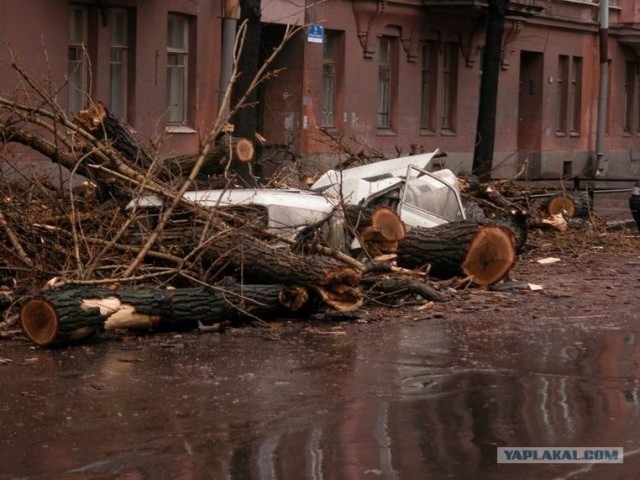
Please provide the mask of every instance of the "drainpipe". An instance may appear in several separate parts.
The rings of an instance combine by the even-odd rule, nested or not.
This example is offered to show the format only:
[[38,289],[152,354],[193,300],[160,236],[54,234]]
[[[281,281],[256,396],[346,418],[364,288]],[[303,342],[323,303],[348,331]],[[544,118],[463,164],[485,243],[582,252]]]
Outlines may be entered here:
[[[239,14],[238,0],[224,0],[222,7],[223,9],[221,66],[219,96],[219,106],[220,108],[226,90],[230,81],[233,67],[233,56],[237,25]],[[230,112],[228,103],[219,113],[225,116]]]
[[607,165],[607,161],[604,155],[605,128],[608,106],[608,85],[609,81],[608,74],[608,38],[609,16],[609,0],[600,0],[599,13],[599,38],[600,76],[598,106],[596,142],[596,176],[602,176],[606,175]]

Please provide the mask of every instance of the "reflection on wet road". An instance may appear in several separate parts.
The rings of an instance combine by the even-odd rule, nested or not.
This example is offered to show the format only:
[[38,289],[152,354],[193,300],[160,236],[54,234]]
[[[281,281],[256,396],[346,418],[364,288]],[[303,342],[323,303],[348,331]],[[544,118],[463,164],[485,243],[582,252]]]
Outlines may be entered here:
[[[275,341],[243,335],[188,335],[163,343],[157,339],[142,346],[105,342],[59,351],[34,350],[16,344],[11,367],[0,366],[3,393],[0,399],[0,478],[247,479],[273,480],[386,479],[640,478],[640,350],[637,312],[625,318],[569,318],[537,325],[526,319],[474,318],[462,315],[455,320],[433,319],[402,325],[353,329],[345,336],[298,335]],[[496,465],[497,446],[542,446],[625,447],[623,465]]]

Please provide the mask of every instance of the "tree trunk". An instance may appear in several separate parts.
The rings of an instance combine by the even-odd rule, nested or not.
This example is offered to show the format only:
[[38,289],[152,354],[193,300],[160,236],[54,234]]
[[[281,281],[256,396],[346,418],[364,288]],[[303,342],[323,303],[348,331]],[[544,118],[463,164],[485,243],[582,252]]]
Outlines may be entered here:
[[482,71],[476,132],[476,138],[472,171],[482,183],[490,180],[493,163],[496,115],[498,94],[498,86],[502,55],[502,40],[505,17],[508,8],[509,0],[489,0],[485,41],[482,59]]
[[514,264],[516,259],[514,235],[508,228],[497,225],[483,225],[472,222],[454,222],[427,229],[423,228],[412,228],[399,243],[397,263],[401,267],[413,269],[428,266],[430,275],[443,279],[459,276],[470,278],[475,284],[483,286],[495,283],[505,277]]
[[[232,101],[231,105],[233,109],[247,92],[250,85],[257,74],[261,31],[261,7],[260,0],[240,0],[240,23],[247,22],[247,28],[243,47],[238,62],[238,68],[239,76],[236,80],[232,90]],[[257,93],[254,89],[246,98],[242,107],[233,115],[232,120],[235,135],[254,139],[257,127],[257,112],[256,107]],[[255,181],[249,163],[239,161],[235,158],[230,167],[236,174],[240,183],[246,186],[255,186]]]
[[124,328],[159,328],[165,330],[184,330],[196,328],[199,322],[206,325],[237,317],[272,314],[285,304],[299,308],[306,302],[305,292],[286,289],[278,285],[235,285],[215,290],[200,288],[170,289],[144,289],[112,290],[81,287],[74,287],[46,292],[25,302],[20,311],[20,323],[25,334],[34,343],[41,346],[60,346],[84,340],[102,331]]

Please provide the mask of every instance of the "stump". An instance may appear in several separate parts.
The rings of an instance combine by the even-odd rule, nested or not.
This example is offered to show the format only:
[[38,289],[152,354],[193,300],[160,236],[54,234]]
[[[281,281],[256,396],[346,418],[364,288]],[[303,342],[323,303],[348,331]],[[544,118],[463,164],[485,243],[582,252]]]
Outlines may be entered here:
[[516,257],[514,233],[504,226],[492,224],[483,225],[473,222],[454,222],[430,228],[416,228],[409,230],[406,236],[399,242],[397,264],[401,267],[413,269],[428,266],[430,275],[437,278],[446,279],[459,276],[468,278],[477,285],[484,286],[493,284],[505,277],[515,263]]
[[38,346],[61,346],[84,340],[102,331],[126,328],[156,328],[164,330],[186,330],[196,328],[200,322],[205,325],[236,318],[272,314],[285,305],[292,311],[301,308],[306,302],[308,295],[305,289],[285,289],[278,285],[235,285],[215,290],[200,288],[166,289],[153,288],[113,290],[78,287],[53,290],[27,300],[20,310],[20,324],[26,336]]

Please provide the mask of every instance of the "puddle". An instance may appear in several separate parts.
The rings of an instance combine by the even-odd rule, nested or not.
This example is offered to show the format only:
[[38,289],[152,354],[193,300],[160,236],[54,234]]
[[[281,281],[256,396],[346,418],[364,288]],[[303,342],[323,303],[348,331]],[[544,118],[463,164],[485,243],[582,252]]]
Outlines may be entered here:
[[[165,349],[166,337],[135,350],[110,341],[67,350],[33,351],[14,344],[4,354],[17,365],[29,361],[29,369],[5,366],[0,369],[1,399],[0,478],[110,478],[313,479],[410,479],[617,478],[637,476],[640,456],[631,454],[640,445],[640,350],[636,332],[624,322],[606,318],[601,325],[529,326],[515,322],[501,330],[495,319],[432,320],[319,339],[308,335],[271,342],[260,338],[207,335],[182,337],[180,349]],[[631,453],[623,465],[496,465],[497,446],[598,446],[623,447]]]

